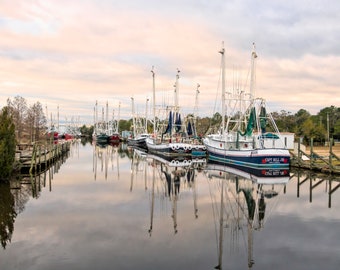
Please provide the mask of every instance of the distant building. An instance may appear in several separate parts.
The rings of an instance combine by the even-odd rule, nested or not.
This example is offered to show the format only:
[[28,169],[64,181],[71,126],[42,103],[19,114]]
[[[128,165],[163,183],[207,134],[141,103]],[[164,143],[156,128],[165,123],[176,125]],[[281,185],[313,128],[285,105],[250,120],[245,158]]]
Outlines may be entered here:
[[123,132],[122,130],[121,136],[123,140],[127,140],[127,139],[132,137],[132,132],[130,131],[124,130]]
[[[280,139],[274,140],[270,137],[267,140],[264,136],[263,142],[263,146],[266,148],[273,148],[271,147],[278,148],[286,148],[289,150],[293,150],[294,148],[294,141],[295,133],[283,132],[282,132],[278,135]],[[271,133],[266,133],[269,134]],[[276,133],[275,136],[277,135]]]
[[290,150],[293,150],[294,148],[294,143],[295,133],[283,132],[282,133],[281,131],[280,136],[282,139],[286,148]]

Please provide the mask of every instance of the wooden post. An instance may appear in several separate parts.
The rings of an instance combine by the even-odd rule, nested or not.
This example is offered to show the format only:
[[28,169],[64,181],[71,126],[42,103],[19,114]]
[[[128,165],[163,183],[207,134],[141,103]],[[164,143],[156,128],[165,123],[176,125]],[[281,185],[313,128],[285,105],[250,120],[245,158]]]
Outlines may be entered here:
[[301,167],[301,161],[302,157],[300,149],[300,140],[298,140],[298,166]]
[[314,161],[313,148],[313,138],[311,138],[310,143],[310,168],[311,170],[314,165]]
[[38,153],[38,161],[39,171],[40,173],[42,169],[41,160],[41,146],[39,143],[38,148],[39,152]]
[[333,172],[333,162],[332,164],[333,156],[332,146],[333,142],[333,138],[331,138],[329,142],[329,163],[331,171]]
[[46,169],[48,165],[47,162],[48,162],[47,159],[47,143],[45,143],[44,152],[44,159]]

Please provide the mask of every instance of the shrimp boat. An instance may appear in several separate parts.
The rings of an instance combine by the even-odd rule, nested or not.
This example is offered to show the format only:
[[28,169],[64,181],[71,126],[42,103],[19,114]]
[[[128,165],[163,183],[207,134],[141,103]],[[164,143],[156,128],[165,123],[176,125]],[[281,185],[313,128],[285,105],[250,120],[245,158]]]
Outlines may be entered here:
[[94,128],[92,136],[93,141],[99,144],[104,144],[108,143],[109,136],[107,135],[106,130],[106,123],[104,120],[104,110],[102,107],[102,118],[100,122],[98,119],[98,103],[97,100],[94,109]]
[[266,105],[266,101],[261,98],[254,98],[255,61],[257,57],[254,44],[251,56],[251,64],[250,87],[249,91],[234,89],[230,92],[226,92],[225,85],[225,50],[223,46],[220,52],[222,56],[222,123],[217,133],[206,135],[203,142],[207,149],[208,155],[208,160],[227,165],[233,165],[242,166],[250,168],[289,168],[290,158],[290,154],[280,133],[275,122]]
[[[104,117],[104,108],[102,108],[102,116],[100,121],[98,118],[98,103],[96,100],[96,104],[94,108],[94,130],[92,136],[93,140],[100,144],[106,144],[108,143],[116,145],[119,144],[120,140],[119,128],[119,111],[118,113],[118,119],[116,120],[114,116],[114,111],[113,109],[112,119],[110,120],[108,119],[109,111],[108,102],[106,102],[106,107],[105,120]],[[120,112],[120,102],[119,104],[119,110]]]
[[[120,115],[120,103],[119,101],[118,110],[118,117],[119,118],[115,119],[114,110],[112,112],[112,116],[111,120],[108,120],[107,118],[107,124],[106,135],[107,133],[109,143],[117,145],[118,144],[119,144],[121,138],[120,137],[119,129]],[[106,115],[108,116],[108,104],[107,102],[107,107],[106,111],[107,111]]]
[[132,110],[133,130],[132,137],[128,138],[127,142],[128,146],[136,147],[139,148],[147,150],[146,139],[150,136],[147,132],[147,113],[148,103],[149,99],[146,100],[146,107],[145,118],[140,117],[135,114],[134,98],[132,97],[131,96],[132,106]]
[[175,106],[167,106],[168,119],[161,124],[156,122],[155,99],[155,74],[152,68],[153,84],[153,126],[154,128],[152,136],[146,138],[146,144],[149,152],[167,157],[187,156],[204,157],[206,156],[206,147],[197,140],[193,140],[188,135],[186,128],[182,122],[182,118],[178,104],[178,90],[179,70],[177,70],[175,88]]

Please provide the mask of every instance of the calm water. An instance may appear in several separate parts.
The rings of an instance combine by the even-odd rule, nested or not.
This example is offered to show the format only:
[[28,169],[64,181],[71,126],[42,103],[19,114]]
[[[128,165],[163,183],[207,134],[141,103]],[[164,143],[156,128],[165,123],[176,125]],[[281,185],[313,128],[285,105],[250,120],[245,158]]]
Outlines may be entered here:
[[59,269],[213,269],[218,265],[223,269],[340,269],[340,189],[336,189],[340,184],[340,177],[332,179],[312,175],[307,172],[290,172],[291,177],[278,177],[275,184],[260,184],[261,178],[253,177],[253,181],[247,180],[246,174],[239,173],[235,175],[225,169],[196,163],[189,167],[177,168],[167,166],[149,156],[139,154],[123,146],[101,148],[75,142],[67,158],[36,179],[36,183],[32,186],[29,179],[10,186],[0,184],[0,231],[1,235],[0,270],[15,269],[36,270]]

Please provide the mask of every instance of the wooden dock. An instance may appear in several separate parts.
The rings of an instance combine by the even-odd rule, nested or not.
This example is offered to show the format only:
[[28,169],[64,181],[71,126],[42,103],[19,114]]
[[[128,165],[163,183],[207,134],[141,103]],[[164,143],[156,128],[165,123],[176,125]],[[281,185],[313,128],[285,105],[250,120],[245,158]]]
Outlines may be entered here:
[[17,145],[16,156],[16,160],[18,165],[18,169],[21,174],[33,174],[41,172],[45,170],[53,164],[57,160],[69,153],[71,141],[63,141],[55,144],[53,143],[44,143],[23,144]]
[[333,145],[332,141],[326,151],[324,147],[322,150],[313,148],[313,139],[311,142],[309,149],[309,154],[307,151],[303,151],[300,143],[298,144],[298,148],[296,152],[291,151],[291,160],[290,165],[293,167],[301,168],[325,173],[336,174],[340,174],[340,159],[339,155],[335,153],[333,149]]

